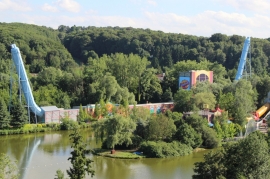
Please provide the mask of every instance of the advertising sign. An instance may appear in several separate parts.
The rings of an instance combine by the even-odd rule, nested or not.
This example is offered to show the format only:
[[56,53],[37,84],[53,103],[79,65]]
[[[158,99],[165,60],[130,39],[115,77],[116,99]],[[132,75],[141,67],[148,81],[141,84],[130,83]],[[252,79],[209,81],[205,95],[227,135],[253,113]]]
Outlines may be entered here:
[[190,77],[181,77],[180,75],[179,80],[179,88],[180,88],[184,89],[189,90],[191,85],[190,81]]

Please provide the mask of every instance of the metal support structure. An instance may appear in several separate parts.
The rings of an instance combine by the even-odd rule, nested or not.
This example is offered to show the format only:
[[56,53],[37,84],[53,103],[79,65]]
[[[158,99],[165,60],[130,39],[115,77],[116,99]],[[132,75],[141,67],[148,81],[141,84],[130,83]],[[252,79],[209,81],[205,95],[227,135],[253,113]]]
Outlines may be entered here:
[[11,63],[10,70],[10,87],[9,91],[10,89],[9,93],[10,97],[9,106],[9,112],[11,112],[12,102],[12,96],[13,82],[13,77],[12,77],[15,65],[14,67],[14,63]]
[[[250,58],[248,60],[249,62],[247,63],[246,61],[247,61],[247,57],[248,51],[250,54],[250,41],[251,43],[250,37],[247,37],[244,42],[244,43],[241,55],[240,61],[239,63],[237,72],[235,78],[236,81],[240,80],[243,76],[248,76],[248,74],[247,70],[249,67],[249,74],[250,74],[249,76],[251,76],[251,54],[250,56],[249,54]],[[248,68],[247,65],[248,64],[249,64],[249,66]]]
[[245,64],[243,77],[247,78],[245,79],[251,78],[252,74],[252,70],[251,72],[252,68],[251,63],[251,45],[248,52],[248,54],[249,54],[247,59],[246,60]]
[[[22,80],[21,76],[21,72],[20,68],[21,64],[22,66],[21,61],[18,61],[18,63],[12,63],[12,65],[10,69],[10,97],[9,112],[11,112],[12,100],[12,92],[13,80],[12,76],[14,68],[15,67],[16,67],[18,75],[18,83],[19,97],[19,101],[22,106],[22,92],[21,94],[22,87],[21,85],[24,80]],[[27,106],[28,120],[30,124],[30,113],[29,98],[25,99],[27,100]],[[28,91],[27,93],[29,93]]]

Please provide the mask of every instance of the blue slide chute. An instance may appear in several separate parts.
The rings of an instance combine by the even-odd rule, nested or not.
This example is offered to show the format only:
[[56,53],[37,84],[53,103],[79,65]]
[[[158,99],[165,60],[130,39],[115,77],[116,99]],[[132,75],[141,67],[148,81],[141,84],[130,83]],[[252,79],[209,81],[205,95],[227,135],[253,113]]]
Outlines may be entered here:
[[250,37],[247,37],[245,40],[244,45],[242,51],[240,62],[238,66],[237,74],[236,75],[235,80],[237,80],[241,79],[243,73],[244,67],[245,69],[246,60],[248,52],[250,45]]
[[36,114],[38,116],[43,116],[44,112],[40,107],[38,107],[34,100],[34,99],[30,85],[28,79],[26,71],[24,67],[23,60],[22,60],[19,48],[14,44],[13,45],[12,43],[11,48],[12,59],[16,67],[16,70],[19,77],[21,87],[25,97],[26,101],[32,112]]

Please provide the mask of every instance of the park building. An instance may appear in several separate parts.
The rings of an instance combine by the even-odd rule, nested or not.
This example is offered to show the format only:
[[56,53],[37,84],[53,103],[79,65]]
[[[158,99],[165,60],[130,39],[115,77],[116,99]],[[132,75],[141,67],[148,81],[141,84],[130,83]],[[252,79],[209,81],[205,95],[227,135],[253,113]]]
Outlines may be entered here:
[[209,83],[213,83],[213,71],[199,70],[192,70],[188,72],[180,72],[179,77],[179,82],[178,80],[179,88],[181,88],[187,90],[191,89],[194,86],[199,82],[208,81]]

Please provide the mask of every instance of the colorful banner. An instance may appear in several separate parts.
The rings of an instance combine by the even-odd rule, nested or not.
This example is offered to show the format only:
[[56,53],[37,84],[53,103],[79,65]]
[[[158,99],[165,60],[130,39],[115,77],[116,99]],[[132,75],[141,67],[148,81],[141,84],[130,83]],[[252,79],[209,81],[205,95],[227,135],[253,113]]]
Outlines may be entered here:
[[181,77],[180,75],[179,80],[179,88],[185,89],[188,90],[192,87],[189,86],[191,86],[190,79],[190,77]]

